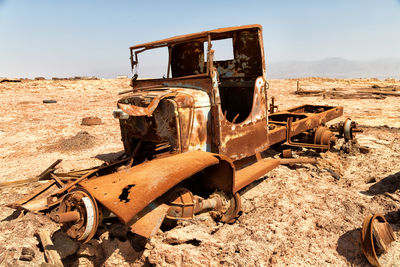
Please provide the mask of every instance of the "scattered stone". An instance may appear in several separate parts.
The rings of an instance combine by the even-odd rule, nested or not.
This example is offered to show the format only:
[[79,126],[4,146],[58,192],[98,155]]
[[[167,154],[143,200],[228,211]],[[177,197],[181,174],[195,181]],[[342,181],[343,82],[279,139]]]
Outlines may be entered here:
[[23,247],[21,252],[21,256],[20,256],[19,260],[26,261],[32,261],[33,257],[34,259],[35,254],[34,250],[31,248],[27,247]]
[[96,265],[94,261],[90,258],[83,257],[79,257],[69,266],[74,267],[82,267],[80,266],[88,267],[92,267],[99,266],[101,265]]
[[48,263],[45,262],[41,263],[40,267],[62,267],[56,264]]
[[365,154],[369,153],[370,152],[370,148],[363,146],[361,146],[359,147],[360,153]]
[[78,256],[91,257],[98,256],[96,257],[102,256],[102,249],[100,244],[96,241],[92,239],[88,243],[82,244],[80,244],[80,247],[77,253]]
[[200,225],[190,225],[180,229],[175,228],[167,232],[163,242],[172,245],[186,244],[190,244],[194,246],[200,246],[203,240],[208,240],[212,237],[209,233],[204,231]]

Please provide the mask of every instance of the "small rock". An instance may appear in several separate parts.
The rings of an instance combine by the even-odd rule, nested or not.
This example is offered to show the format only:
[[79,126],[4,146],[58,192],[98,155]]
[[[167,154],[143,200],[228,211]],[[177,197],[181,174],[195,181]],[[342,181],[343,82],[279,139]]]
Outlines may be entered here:
[[91,258],[79,257],[69,266],[74,267],[83,267],[81,266],[88,267],[94,267],[96,266],[95,262],[90,259]]
[[367,179],[366,182],[367,184],[371,183],[375,183],[376,182],[376,178],[375,177],[371,177]]
[[59,265],[45,262],[41,263],[40,267],[61,267]]
[[97,244],[96,241],[92,240],[91,239],[88,243],[82,244],[81,244],[79,249],[77,253],[77,255],[81,256],[90,257],[98,256],[102,255],[102,250],[101,245]]
[[21,252],[21,256],[20,256],[19,260],[26,261],[32,261],[32,260],[35,255],[35,253],[33,249],[28,247],[23,247]]
[[360,153],[365,154],[369,153],[370,152],[370,148],[363,146],[361,146],[359,147]]
[[129,229],[126,225],[120,224],[114,224],[111,227],[110,231],[109,229],[109,236],[112,238],[117,238],[121,240],[119,241],[124,241],[127,239],[127,235],[130,230]]
[[67,235],[63,232],[62,231],[58,231],[53,234],[52,239],[54,243],[54,245],[57,251],[60,255],[61,259],[64,259],[69,256],[74,254],[78,251],[79,247],[79,243],[78,243],[74,241]]

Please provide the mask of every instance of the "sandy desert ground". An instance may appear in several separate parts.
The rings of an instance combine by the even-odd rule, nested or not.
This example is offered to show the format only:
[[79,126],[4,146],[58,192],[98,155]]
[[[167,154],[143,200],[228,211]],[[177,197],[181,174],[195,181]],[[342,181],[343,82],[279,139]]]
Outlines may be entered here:
[[[118,223],[103,226],[88,244],[80,245],[57,232],[55,242],[66,266],[204,266],[364,266],[368,265],[360,250],[359,241],[360,228],[364,217],[370,213],[383,213],[400,239],[400,97],[388,96],[384,98],[332,98],[326,95],[314,96],[301,96],[294,94],[297,80],[270,80],[269,96],[274,96],[281,110],[302,104],[341,105],[346,111],[342,120],[348,117],[358,122],[364,132],[357,135],[358,143],[371,149],[369,154],[328,152],[322,153],[317,166],[305,165],[294,167],[281,166],[270,172],[243,194],[243,212],[234,224],[217,224],[209,217],[201,213],[193,221],[180,223],[175,229],[158,233],[155,238],[146,243],[129,233],[126,227]],[[30,178],[40,173],[56,159],[63,159],[58,171],[92,167],[121,154],[123,149],[119,133],[119,123],[111,117],[119,97],[118,92],[129,89],[129,79],[105,80],[51,81],[24,81],[20,83],[0,83],[0,182]],[[55,232],[58,227],[44,216],[29,214],[20,217],[5,205],[18,199],[41,183],[34,183],[0,188],[0,266],[37,266],[45,260],[34,234],[41,227]],[[400,86],[400,80],[355,79],[347,80],[316,78],[299,79],[302,90],[332,90],[350,93],[365,88],[390,86],[396,88]],[[386,259],[389,266],[400,266],[400,242],[395,241]],[[103,124],[95,126],[81,126],[81,119],[87,116],[101,117]],[[35,253],[33,260],[29,262],[19,260],[23,247],[31,247]],[[44,99],[58,100],[53,104],[43,104]],[[333,177],[327,167],[339,175],[339,179]]]

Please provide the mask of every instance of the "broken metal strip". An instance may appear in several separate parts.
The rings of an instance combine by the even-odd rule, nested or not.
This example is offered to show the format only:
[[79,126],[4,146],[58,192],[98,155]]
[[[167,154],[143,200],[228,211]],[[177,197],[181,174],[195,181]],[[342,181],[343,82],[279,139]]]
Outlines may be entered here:
[[50,173],[51,177],[55,180],[60,187],[63,187],[64,185],[64,183],[58,178],[60,177],[58,177],[52,173]]
[[58,191],[51,195],[59,195],[67,191],[77,184],[85,179],[92,174],[93,174],[99,170],[99,168],[97,169],[93,169],[95,170],[90,171],[86,174],[81,177],[73,182],[68,184],[64,187],[62,188]]
[[58,159],[53,163],[45,170],[39,175],[38,176],[39,179],[41,179],[51,172],[55,170],[54,169],[60,162],[61,164],[62,159]]
[[17,201],[13,203],[8,205],[8,207],[17,208],[31,200],[45,191],[52,186],[55,182],[55,180],[52,180],[36,188],[32,193]]

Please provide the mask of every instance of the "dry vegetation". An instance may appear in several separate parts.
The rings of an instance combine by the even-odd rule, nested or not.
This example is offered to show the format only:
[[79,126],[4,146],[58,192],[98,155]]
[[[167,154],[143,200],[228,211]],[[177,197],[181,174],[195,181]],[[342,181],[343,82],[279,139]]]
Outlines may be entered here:
[[[369,213],[379,212],[385,215],[399,238],[400,231],[400,148],[400,98],[389,96],[383,99],[337,99],[320,96],[303,97],[293,94],[296,89],[296,80],[271,80],[269,94],[275,97],[280,110],[304,103],[336,105],[344,106],[345,116],[357,121],[365,131],[357,136],[360,144],[372,148],[369,154],[322,153],[318,166],[305,165],[292,168],[281,166],[267,174],[243,195],[243,212],[235,224],[218,224],[204,214],[198,215],[194,221],[181,223],[171,231],[160,231],[155,238],[146,243],[129,233],[127,228],[117,223],[106,225],[98,231],[97,237],[85,245],[79,245],[57,232],[56,245],[60,250],[66,266],[140,266],[144,264],[167,265],[198,265],[255,266],[310,265],[325,266],[368,265],[359,248],[359,236],[362,220]],[[110,80],[54,81],[24,81],[20,83],[0,83],[0,182],[28,178],[36,175],[58,158],[64,159],[59,168],[65,171],[93,166],[118,156],[123,149],[120,140],[118,121],[113,119],[112,115],[119,92],[129,89],[127,79]],[[58,228],[44,216],[29,214],[20,217],[9,208],[2,207],[0,211],[0,266],[36,266],[45,260],[34,234],[39,227],[54,231]],[[374,86],[400,86],[400,81],[368,79],[345,80],[314,78],[300,79],[300,86],[305,90],[316,90],[336,88],[349,92]],[[0,188],[0,202],[2,206],[19,198],[39,184],[34,184]],[[394,242],[389,259],[394,266],[399,266],[400,243]],[[24,262],[19,259],[23,247],[30,247],[36,252],[32,262]],[[101,117],[103,124],[95,126],[81,126],[81,119],[88,116]],[[333,170],[340,176],[338,180],[326,168]],[[44,104],[42,100],[57,100],[52,104]]]

